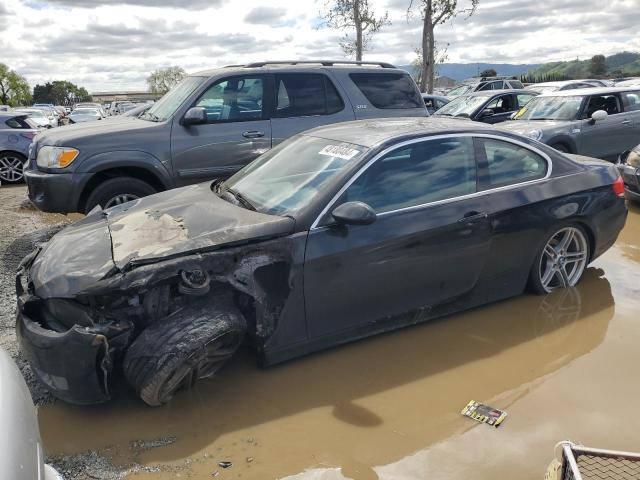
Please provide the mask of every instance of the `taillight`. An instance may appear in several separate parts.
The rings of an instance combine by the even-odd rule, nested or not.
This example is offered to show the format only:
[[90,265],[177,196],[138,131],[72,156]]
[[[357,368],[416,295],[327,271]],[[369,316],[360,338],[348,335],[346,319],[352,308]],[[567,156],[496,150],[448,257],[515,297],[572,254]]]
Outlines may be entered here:
[[623,178],[619,176],[614,182],[612,185],[614,193],[619,197],[623,198],[624,196],[625,189],[624,188],[624,183]]
[[30,140],[31,140],[35,137],[37,133],[35,132],[24,132],[26,133],[21,133],[21,136]]

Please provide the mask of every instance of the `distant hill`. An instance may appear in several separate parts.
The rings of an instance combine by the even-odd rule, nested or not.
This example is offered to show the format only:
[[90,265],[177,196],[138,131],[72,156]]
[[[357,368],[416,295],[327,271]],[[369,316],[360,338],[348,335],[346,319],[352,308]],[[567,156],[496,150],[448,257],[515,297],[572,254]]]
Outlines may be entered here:
[[[585,78],[594,77],[590,70],[591,58],[584,60],[577,60],[562,62],[552,62],[543,64],[526,73],[532,80],[537,78],[550,79],[568,79]],[[609,77],[640,76],[640,53],[628,52],[621,52],[605,58],[606,73],[603,76]]]
[[[437,66],[438,75],[442,76],[446,76],[458,81],[471,77],[476,76],[485,69],[495,69],[498,75],[513,76],[520,76],[541,66],[538,64],[511,64],[489,63],[472,63],[468,64],[462,63],[445,63]],[[404,65],[399,67],[411,73],[412,73],[412,65]]]

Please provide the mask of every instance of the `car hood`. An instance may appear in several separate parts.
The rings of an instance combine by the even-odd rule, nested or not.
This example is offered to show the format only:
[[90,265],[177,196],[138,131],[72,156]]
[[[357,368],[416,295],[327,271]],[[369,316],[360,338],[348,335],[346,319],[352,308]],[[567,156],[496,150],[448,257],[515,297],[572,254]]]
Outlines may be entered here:
[[56,298],[72,297],[86,289],[102,278],[116,271],[125,271],[139,264],[151,263],[183,255],[267,239],[290,234],[294,228],[293,218],[269,215],[245,209],[221,199],[211,191],[210,182],[164,192],[137,200],[103,211],[97,211],[55,235],[44,247],[32,264],[30,275],[36,294],[42,298]]
[[533,130],[543,130],[541,131],[569,126],[573,122],[569,121],[547,120],[535,120],[531,121],[527,120],[508,120],[495,126],[509,131],[526,135],[529,132]]
[[86,144],[91,144],[95,146],[95,143],[98,138],[104,138],[104,142],[113,146],[113,138],[119,139],[123,136],[117,134],[123,134],[130,136],[135,135],[139,142],[139,133],[146,130],[155,128],[159,123],[144,120],[140,120],[134,117],[121,117],[116,120],[107,122],[83,122],[72,124],[49,130],[39,135],[38,142],[38,146],[47,145],[80,147]]

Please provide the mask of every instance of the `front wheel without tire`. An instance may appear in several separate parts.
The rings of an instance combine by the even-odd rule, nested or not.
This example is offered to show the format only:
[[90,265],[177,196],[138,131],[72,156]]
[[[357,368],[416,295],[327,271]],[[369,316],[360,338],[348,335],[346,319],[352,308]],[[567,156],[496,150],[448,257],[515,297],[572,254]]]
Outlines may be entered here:
[[242,316],[235,308],[228,306],[213,312],[211,303],[198,303],[182,309],[163,319],[155,322],[145,329],[132,344],[125,355],[123,366],[125,377],[142,399],[150,406],[159,406],[168,402],[178,390],[191,387],[197,380],[213,376],[219,369],[233,354],[242,342],[246,329],[246,324]]
[[536,257],[530,273],[530,285],[535,292],[541,294],[548,293],[558,288],[573,287],[578,283],[588,263],[590,256],[590,246],[585,231],[581,226],[572,224],[558,229],[550,236]]
[[156,193],[156,190],[149,184],[141,180],[130,177],[117,177],[105,181],[97,186],[87,199],[85,206],[85,213],[89,213],[94,207],[98,205],[105,209]]

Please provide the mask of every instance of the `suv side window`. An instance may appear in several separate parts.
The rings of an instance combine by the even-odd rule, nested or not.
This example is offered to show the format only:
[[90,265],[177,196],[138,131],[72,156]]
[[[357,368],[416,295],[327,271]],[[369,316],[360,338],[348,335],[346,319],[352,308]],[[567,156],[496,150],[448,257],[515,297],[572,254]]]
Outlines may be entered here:
[[476,193],[476,167],[472,137],[452,137],[425,141],[396,149],[379,159],[358,177],[348,188],[343,197],[343,201],[361,201],[371,206],[377,213],[381,213]]
[[515,80],[513,79],[508,81],[509,85],[514,89],[524,89],[524,85],[518,80]]
[[604,94],[602,95],[594,95],[589,98],[584,118],[590,118],[595,111],[602,110],[606,111],[610,115],[621,113],[618,97],[614,94]]
[[640,90],[637,91],[623,92],[621,95],[625,111],[640,111]]
[[479,179],[480,189],[484,190],[543,178],[547,174],[548,165],[546,160],[541,156],[528,149],[512,143],[490,138],[477,138],[479,154],[482,158]]
[[205,108],[209,123],[238,122],[244,121],[259,120],[263,118],[263,111],[264,81],[262,77],[232,77],[217,82],[207,89],[194,106]]
[[414,82],[408,74],[394,73],[350,73],[349,77],[372,105],[379,109],[399,109],[424,108],[424,103]]
[[289,73],[275,75],[276,93],[276,103],[273,117],[277,118],[328,115],[336,113],[344,109],[344,103],[330,79],[322,74]]

